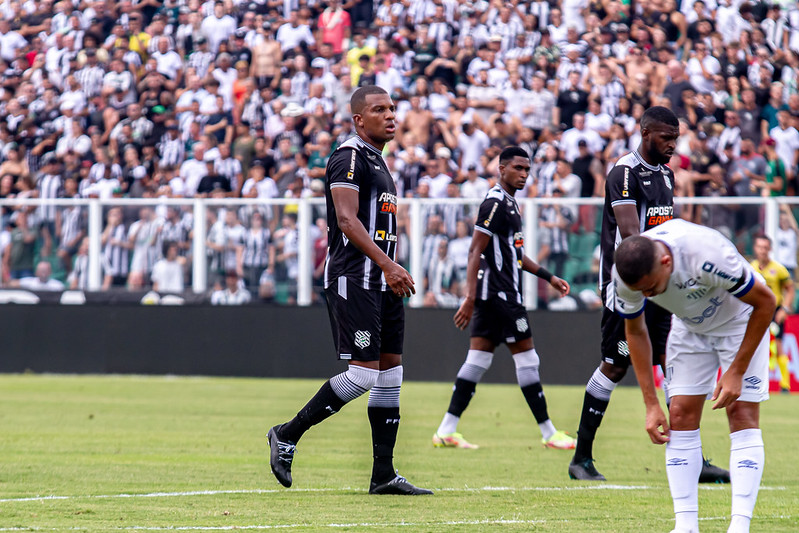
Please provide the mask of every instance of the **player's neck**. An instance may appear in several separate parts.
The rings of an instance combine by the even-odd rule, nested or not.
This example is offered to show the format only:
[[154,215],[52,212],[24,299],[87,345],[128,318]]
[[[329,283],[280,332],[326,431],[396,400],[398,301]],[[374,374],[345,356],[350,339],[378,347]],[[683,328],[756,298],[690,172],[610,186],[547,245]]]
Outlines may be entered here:
[[373,147],[377,150],[382,153],[386,143],[380,143],[372,139],[362,131],[357,134],[363,141]]
[[660,163],[653,161],[651,155],[647,151],[643,149],[643,145],[639,145],[637,151],[640,156],[644,162],[651,166],[656,168],[660,166]]
[[515,197],[517,190],[508,184],[501,180],[500,180],[499,184],[502,189],[508,194],[512,197]]

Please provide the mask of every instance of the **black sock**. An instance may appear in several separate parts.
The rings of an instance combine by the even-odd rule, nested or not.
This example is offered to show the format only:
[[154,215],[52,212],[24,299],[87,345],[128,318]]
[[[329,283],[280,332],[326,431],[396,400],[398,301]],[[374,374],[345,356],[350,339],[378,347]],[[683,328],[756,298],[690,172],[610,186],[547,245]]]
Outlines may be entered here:
[[524,396],[538,424],[540,424],[549,420],[546,401],[541,383],[539,382],[521,387]]
[[400,407],[375,407],[369,406],[367,410],[371,428],[373,447],[373,467],[371,481],[378,484],[387,482],[396,476],[393,464],[393,452],[396,442],[400,418]]
[[296,443],[309,428],[321,422],[336,413],[347,403],[337,396],[333,390],[328,379],[319,390],[298,413],[296,417],[281,426],[278,433],[279,439]]
[[584,402],[578,432],[577,442],[574,457],[577,461],[593,458],[592,451],[594,439],[597,431],[601,423],[610,400],[601,400],[595,397],[586,391],[584,398]]
[[472,397],[474,396],[477,383],[460,378],[457,378],[455,382],[450,404],[447,412],[459,418],[468,406]]

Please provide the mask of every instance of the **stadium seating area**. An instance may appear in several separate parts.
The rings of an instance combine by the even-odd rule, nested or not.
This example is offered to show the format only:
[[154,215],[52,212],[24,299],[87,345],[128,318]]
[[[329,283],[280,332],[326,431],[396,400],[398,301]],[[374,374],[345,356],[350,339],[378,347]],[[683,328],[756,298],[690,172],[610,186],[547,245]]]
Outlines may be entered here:
[[[397,134],[384,153],[402,198],[463,199],[464,206],[423,204],[423,228],[411,228],[407,208],[400,216],[405,236],[418,234],[425,240],[419,278],[425,306],[452,306],[458,301],[465,264],[464,247],[473,226],[473,205],[496,180],[498,152],[512,143],[524,147],[535,164],[521,198],[539,198],[539,224],[535,231],[537,259],[572,283],[576,292],[595,289],[600,208],[577,204],[604,195],[604,176],[617,159],[640,143],[638,119],[650,105],[670,106],[681,120],[681,135],[673,161],[680,198],[720,198],[726,205],[683,204],[678,216],[721,229],[749,253],[752,235],[770,228],[763,207],[737,205],[742,197],[790,197],[796,193],[799,152],[799,9],[793,1],[659,0],[632,3],[614,0],[487,1],[455,0],[241,1],[153,0],[43,2],[4,2],[0,7],[0,181],[2,286],[46,290],[89,289],[89,204],[71,200],[101,199],[101,291],[187,292],[193,287],[193,261],[205,261],[208,293],[229,291],[223,303],[269,300],[297,302],[301,231],[313,247],[309,270],[317,270],[325,255],[324,210],[314,208],[309,224],[298,223],[296,203],[269,204],[274,199],[300,200],[324,195],[324,167],[333,150],[354,133],[347,101],[357,87],[373,83],[387,89],[397,104]],[[165,206],[180,198],[251,199],[257,203],[208,207],[204,257],[195,256],[193,206]],[[784,209],[773,231],[776,258],[795,270],[797,225],[790,209]],[[547,198],[574,198],[575,205],[547,204]],[[143,199],[144,205],[113,205],[118,199]],[[399,259],[410,265],[409,245]]]

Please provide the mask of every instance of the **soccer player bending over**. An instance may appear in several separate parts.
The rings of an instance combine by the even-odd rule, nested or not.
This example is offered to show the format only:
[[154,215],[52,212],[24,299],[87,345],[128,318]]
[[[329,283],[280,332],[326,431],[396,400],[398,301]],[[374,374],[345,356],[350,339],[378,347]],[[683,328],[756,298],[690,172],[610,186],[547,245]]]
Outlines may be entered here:
[[[616,250],[612,281],[616,311],[624,317],[630,356],[646,405],[646,429],[653,443],[666,445],[666,469],[677,522],[672,533],[698,533],[698,481],[702,465],[702,453],[699,429],[703,406],[707,396],[712,394],[713,409],[726,409],[730,430],[730,470],[732,494],[732,516],[728,533],[745,533],[749,530],[764,465],[764,447],[759,422],[759,404],[768,398],[769,325],[776,309],[776,299],[771,291],[731,243],[717,231],[681,220],[671,220],[641,234],[625,239]],[[642,310],[650,300],[674,314],[672,329],[667,341],[665,379],[671,398],[668,421],[659,405],[651,369],[652,350]],[[716,383],[719,366],[723,373]]]
[[455,326],[465,330],[474,315],[471,331],[470,347],[465,361],[457,375],[449,408],[432,440],[435,447],[478,448],[457,432],[457,424],[475,392],[476,386],[491,364],[495,348],[503,342],[508,345],[514,360],[519,385],[542,433],[544,445],[551,448],[574,449],[575,439],[556,429],[549,417],[539,374],[539,357],[533,345],[532,335],[522,297],[522,283],[523,271],[529,272],[545,280],[562,295],[569,293],[569,284],[546,270],[524,254],[521,214],[514,194],[524,186],[531,167],[529,155],[517,145],[503,149],[499,159],[500,180],[489,192],[480,206],[468,255],[466,297],[454,317]]

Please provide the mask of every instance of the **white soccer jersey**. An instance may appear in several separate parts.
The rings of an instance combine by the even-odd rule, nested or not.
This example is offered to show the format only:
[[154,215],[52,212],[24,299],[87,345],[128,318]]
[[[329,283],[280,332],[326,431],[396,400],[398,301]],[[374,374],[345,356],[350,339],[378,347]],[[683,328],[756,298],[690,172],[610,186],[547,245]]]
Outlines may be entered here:
[[[737,331],[748,322],[752,307],[739,299],[753,287],[756,275],[748,263],[738,252],[732,243],[716,230],[690,223],[680,219],[673,219],[643,233],[642,236],[664,243],[672,253],[674,266],[667,288],[662,294],[652,297],[652,301],[674,314],[690,332],[714,336],[724,336]],[[614,266],[612,274],[615,296],[616,311],[625,318],[633,318],[643,312],[646,300],[642,293],[631,289],[622,282]]]

